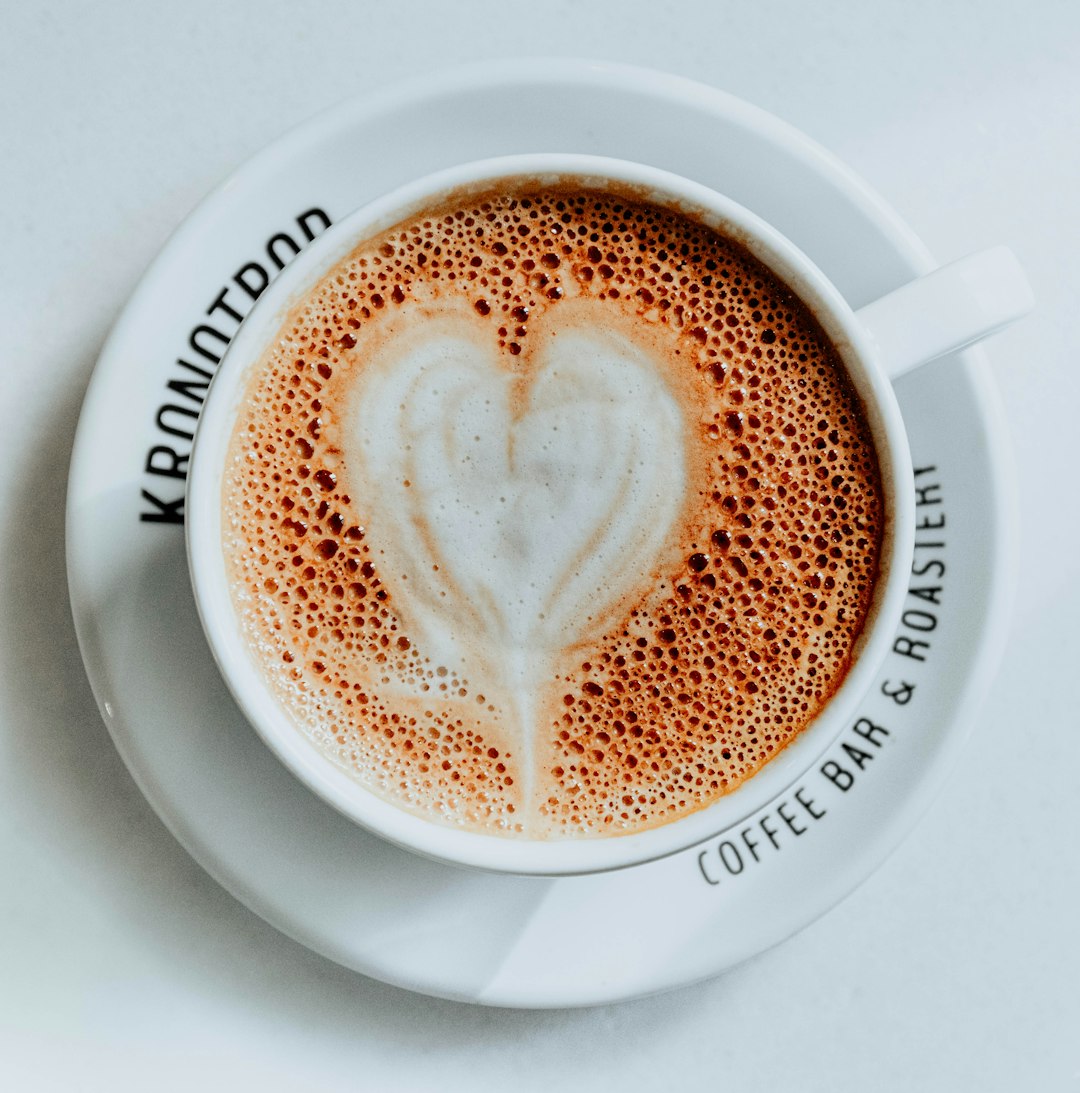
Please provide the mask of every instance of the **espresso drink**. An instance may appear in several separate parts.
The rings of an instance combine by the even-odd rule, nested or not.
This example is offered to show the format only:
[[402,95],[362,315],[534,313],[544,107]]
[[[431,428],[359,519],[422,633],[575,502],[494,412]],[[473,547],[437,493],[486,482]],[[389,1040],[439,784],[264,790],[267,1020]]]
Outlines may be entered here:
[[371,791],[428,819],[480,832],[537,839],[608,836],[648,829],[688,815],[738,787],[804,731],[843,680],[868,613],[878,571],[884,514],[880,473],[866,418],[836,351],[805,304],[741,246],[687,215],[658,206],[631,191],[525,181],[459,193],[358,247],[304,296],[253,371],[231,444],[222,500],[233,597],[253,654],[301,734]]

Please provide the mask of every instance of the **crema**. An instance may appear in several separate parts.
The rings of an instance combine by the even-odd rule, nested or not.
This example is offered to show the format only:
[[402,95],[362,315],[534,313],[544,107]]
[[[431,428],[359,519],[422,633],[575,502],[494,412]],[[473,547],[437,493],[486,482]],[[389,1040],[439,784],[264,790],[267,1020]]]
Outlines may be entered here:
[[455,193],[361,245],[305,293],[251,374],[230,447],[221,506],[232,592],[251,652],[300,734],[372,791],[428,819],[511,838],[591,838],[629,833],[677,820],[737,788],[808,727],[844,679],[867,616],[879,570],[884,514],[881,479],[869,427],[837,352],[806,305],[735,240],[694,218],[625,188],[519,180],[492,191]]

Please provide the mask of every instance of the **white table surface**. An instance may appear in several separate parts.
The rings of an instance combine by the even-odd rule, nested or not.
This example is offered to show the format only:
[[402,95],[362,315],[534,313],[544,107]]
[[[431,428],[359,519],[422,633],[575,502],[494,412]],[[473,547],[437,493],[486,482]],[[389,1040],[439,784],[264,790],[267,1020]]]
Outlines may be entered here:
[[[1077,484],[1080,191],[1080,8],[1072,1],[985,2],[624,2],[223,3],[8,4],[0,17],[0,392],[0,567],[0,1088],[7,1090],[562,1090],[954,1090],[1080,1090],[1080,716],[1077,698],[1080,513]],[[222,890],[180,849],[142,798],[112,746],[84,676],[67,605],[63,540],[65,477],[80,402],[105,333],[145,267],[182,216],[218,179],[286,128],[338,99],[455,61],[514,55],[588,56],[644,64],[697,78],[749,99],[802,128],[854,167],[896,207],[942,261],[999,241],[1011,244],[1028,270],[1040,304],[1036,316],[989,344],[990,363],[1004,394],[1019,471],[1022,566],[1019,597],[1003,666],[947,788],[899,850],[852,896],[801,935],[719,979],[648,1000],[579,1012],[494,1011],[419,997],[345,971],[278,934]]]

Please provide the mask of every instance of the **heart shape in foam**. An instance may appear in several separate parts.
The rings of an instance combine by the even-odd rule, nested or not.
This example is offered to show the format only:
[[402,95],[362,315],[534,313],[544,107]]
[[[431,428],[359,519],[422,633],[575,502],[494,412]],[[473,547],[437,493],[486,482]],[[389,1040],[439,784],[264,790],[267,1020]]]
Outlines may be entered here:
[[682,505],[686,479],[683,421],[678,407],[651,355],[619,332],[580,322],[532,332],[538,347],[531,357],[505,357],[481,338],[474,323],[448,315],[387,339],[366,358],[350,411],[345,454],[351,481],[359,485],[371,543],[382,575],[425,655],[487,685],[520,687],[561,652],[606,629],[615,614],[655,586],[657,560]]

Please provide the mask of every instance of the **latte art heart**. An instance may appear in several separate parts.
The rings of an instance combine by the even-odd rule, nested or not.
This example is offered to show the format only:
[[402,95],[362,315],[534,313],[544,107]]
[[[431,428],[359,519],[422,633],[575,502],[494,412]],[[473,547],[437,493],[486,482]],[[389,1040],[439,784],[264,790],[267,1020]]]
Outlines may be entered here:
[[615,332],[584,325],[561,325],[546,338],[541,329],[536,359],[504,358],[469,336],[469,324],[447,317],[391,342],[367,364],[364,382],[357,384],[343,459],[368,502],[368,535],[408,626],[429,658],[454,666],[474,683],[511,692],[516,708],[527,717],[530,687],[550,673],[560,654],[610,625],[612,614],[652,585],[652,567],[683,501],[685,475],[681,413],[646,352]]

